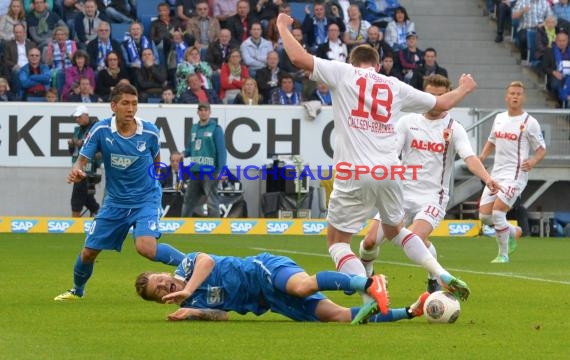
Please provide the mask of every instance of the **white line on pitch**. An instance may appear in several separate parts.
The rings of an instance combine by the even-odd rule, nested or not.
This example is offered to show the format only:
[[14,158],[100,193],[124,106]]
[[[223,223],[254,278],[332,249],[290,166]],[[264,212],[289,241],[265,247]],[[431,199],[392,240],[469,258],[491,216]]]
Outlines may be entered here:
[[[570,281],[554,280],[527,276],[510,273],[487,272],[470,270],[453,268],[449,268],[449,270],[459,272],[469,273],[473,274],[494,276],[527,280],[567,285],[570,285]],[[275,249],[252,247],[251,249],[260,251],[275,252],[287,253],[301,255],[324,257],[329,257],[329,254],[322,254],[298,251],[287,250],[283,249]],[[378,260],[375,262],[394,265],[420,268],[420,266],[415,264],[397,262],[391,261]]]

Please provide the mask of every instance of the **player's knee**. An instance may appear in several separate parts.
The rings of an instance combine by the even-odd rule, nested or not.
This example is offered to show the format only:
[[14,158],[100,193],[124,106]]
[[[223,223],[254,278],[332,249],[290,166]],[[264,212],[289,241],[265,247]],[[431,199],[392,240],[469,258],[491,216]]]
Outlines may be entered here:
[[485,214],[479,213],[479,218],[481,222],[485,225],[492,226],[493,224],[493,216],[490,214]]
[[507,224],[506,213],[502,211],[493,210],[492,215],[492,219],[495,226],[495,228],[501,229],[508,225]]
[[94,262],[96,258],[99,253],[99,251],[87,248],[83,248],[83,249],[81,253],[81,261],[85,263],[90,263]]
[[137,244],[136,249],[139,254],[153,261],[156,255],[156,247],[152,247],[147,245],[141,245]]
[[292,284],[287,284],[287,292],[292,295],[299,297],[306,297],[315,293],[317,289],[314,287],[313,281],[309,281],[309,278],[302,281],[298,281]]

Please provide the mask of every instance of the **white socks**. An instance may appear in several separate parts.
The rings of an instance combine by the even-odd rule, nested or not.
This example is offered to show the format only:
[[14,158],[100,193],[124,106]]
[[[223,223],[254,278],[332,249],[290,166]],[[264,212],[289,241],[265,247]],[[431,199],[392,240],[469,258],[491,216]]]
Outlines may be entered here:
[[351,249],[349,244],[343,243],[335,243],[329,247],[329,253],[335,264],[336,270],[343,273],[364,276],[366,276],[366,272],[362,263],[360,260]]
[[445,271],[426,247],[421,238],[404,227],[400,232],[392,241],[396,245],[401,246],[408,257],[411,260],[415,263],[422,266],[429,271],[430,274],[437,276],[447,272]]
[[495,229],[495,234],[497,242],[499,249],[499,255],[504,256],[508,258],[508,243],[510,232],[515,230],[507,221],[505,212],[496,210],[493,210],[492,215],[493,220]]

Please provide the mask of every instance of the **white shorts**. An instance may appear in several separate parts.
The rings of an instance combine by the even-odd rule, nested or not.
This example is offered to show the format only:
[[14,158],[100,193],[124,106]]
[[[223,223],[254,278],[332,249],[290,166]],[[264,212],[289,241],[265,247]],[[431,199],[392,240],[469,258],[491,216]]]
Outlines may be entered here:
[[[432,227],[432,229],[435,229],[445,217],[446,213],[445,209],[437,202],[431,202],[425,205],[418,205],[411,203],[405,204],[404,211],[405,214],[404,219],[404,225],[408,227],[416,220],[423,220],[428,222]],[[382,222],[381,217],[378,212],[373,219],[377,220]]]
[[479,207],[490,203],[494,203],[497,198],[510,207],[512,207],[526,186],[526,183],[517,182],[511,181],[499,181],[504,190],[504,192],[499,191],[499,192],[493,195],[487,186],[485,187],[480,200]]
[[346,232],[355,234],[360,231],[363,225],[374,213],[377,208],[382,218],[384,224],[395,226],[400,224],[404,218],[402,188],[400,179],[390,180],[377,180],[368,175],[361,175],[359,181],[352,177],[347,180],[341,180],[335,179],[333,190],[330,197],[327,219],[329,223],[337,229]]

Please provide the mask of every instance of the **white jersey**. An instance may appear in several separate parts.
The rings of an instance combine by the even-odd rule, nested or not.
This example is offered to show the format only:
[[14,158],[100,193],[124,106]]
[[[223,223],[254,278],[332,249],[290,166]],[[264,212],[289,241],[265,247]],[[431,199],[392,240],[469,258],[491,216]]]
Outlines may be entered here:
[[429,202],[433,202],[438,204],[445,210],[449,197],[449,185],[457,152],[462,159],[475,155],[470,143],[466,132],[462,125],[454,121],[448,113],[444,118],[436,120],[429,120],[419,114],[410,114],[401,118],[397,126],[398,140],[398,147],[401,151],[403,165],[418,165],[422,166],[417,171],[417,176],[415,181],[412,177],[412,172],[408,169],[406,173],[406,180],[404,180],[404,198],[406,202],[413,202],[423,206]]
[[350,64],[313,57],[314,61],[313,80],[325,82],[331,90],[333,101],[333,113],[335,130],[334,163],[345,162],[350,163],[352,168],[356,165],[363,165],[372,167],[376,165],[390,165],[400,163],[397,156],[395,131],[397,115],[402,111],[413,112],[426,112],[435,106],[436,100],[434,96],[420,91],[392,77],[387,77],[378,73],[372,68],[364,69],[355,67]]
[[534,151],[541,147],[546,149],[540,126],[537,120],[525,112],[520,116],[510,117],[507,112],[497,114],[495,118],[488,141],[495,145],[495,155],[493,169],[490,175],[497,180],[505,180],[514,181],[526,184],[528,177],[528,173],[520,170],[522,163],[529,158],[529,153],[531,146]]

